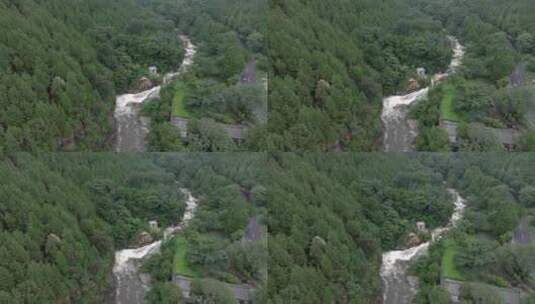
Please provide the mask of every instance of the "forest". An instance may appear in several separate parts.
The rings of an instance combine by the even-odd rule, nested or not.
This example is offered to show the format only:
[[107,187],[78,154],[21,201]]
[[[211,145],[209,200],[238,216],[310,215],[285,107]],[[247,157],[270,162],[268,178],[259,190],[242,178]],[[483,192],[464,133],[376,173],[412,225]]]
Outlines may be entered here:
[[[463,1],[451,0],[447,1],[420,0],[415,1],[423,11],[442,23],[447,31],[459,38],[466,47],[467,52],[460,72],[446,83],[435,88],[428,100],[416,107],[414,115],[423,127],[416,147],[422,151],[443,151],[449,149],[442,130],[437,128],[441,119],[446,119],[458,123],[460,142],[457,147],[461,151],[498,151],[504,149],[499,139],[489,130],[496,129],[512,129],[518,134],[514,149],[520,151],[533,151],[533,111],[535,104],[535,93],[532,83],[535,70],[535,44],[533,28],[534,13],[531,1],[517,1],[493,0]],[[446,99],[451,99],[452,115],[444,111],[443,104]]]
[[0,1],[0,24],[3,29],[0,37],[0,146],[7,151],[104,150],[109,149],[109,138],[112,132],[115,95],[129,91],[148,65],[156,65],[163,71],[174,69],[181,63],[182,47],[174,32],[174,25],[149,9],[145,9],[133,0],[108,1],[98,0],[69,2],[65,0],[41,1],[32,0],[12,1]]
[[442,278],[450,278],[466,282],[482,282],[486,285],[464,284],[461,293],[462,303],[503,303],[497,291],[489,286],[505,288],[515,287],[530,293],[523,303],[534,303],[535,299],[534,286],[535,262],[533,254],[535,247],[534,239],[526,240],[521,239],[522,230],[527,230],[529,235],[535,231],[533,195],[534,171],[534,157],[532,153],[509,155],[502,153],[474,153],[450,158],[442,164],[440,171],[446,178],[467,200],[466,214],[458,228],[445,238],[434,244],[428,257],[420,260],[414,266],[414,273],[418,275],[422,283],[416,303],[450,303],[445,300],[432,300],[432,296],[440,298],[437,286]]
[[[223,0],[206,2],[157,0],[149,2],[154,11],[173,21],[182,33],[186,33],[192,38],[198,49],[192,70],[172,84],[166,87],[160,100],[154,100],[145,106],[145,112],[150,116],[153,123],[149,137],[150,150],[158,152],[167,151],[203,151],[207,152],[243,150],[248,151],[259,151],[263,149],[261,145],[268,114],[267,110],[266,71],[268,65],[264,40],[267,32],[266,7],[267,1]],[[180,133],[168,123],[170,118],[175,116],[189,119],[194,122],[186,145],[180,145]],[[236,145],[220,125],[242,125],[250,127],[242,142]],[[252,65],[252,71],[246,71]]]
[[[381,297],[382,284],[379,274],[382,252],[407,247],[410,233],[416,233],[416,222],[424,221],[429,229],[444,226],[453,212],[453,200],[446,188],[456,188],[466,199],[466,215],[459,226],[433,245],[428,255],[418,260],[410,272],[420,278],[420,288],[415,303],[450,303],[449,296],[440,284],[442,278],[450,276],[450,264],[442,262],[447,248],[454,248],[453,269],[463,274],[462,281],[486,284],[484,289],[471,290],[468,283],[462,294],[466,303],[496,303],[477,300],[481,298],[499,300],[488,286],[515,287],[531,294],[530,301],[535,300],[534,287],[535,262],[533,258],[534,243],[516,245],[512,243],[515,229],[520,222],[533,216],[534,154],[504,154],[311,154],[301,155],[280,153],[271,155],[269,159],[270,184],[268,225],[270,235],[268,300],[272,303],[331,303],[376,303]],[[532,220],[526,228],[535,231],[535,224]]]
[[[267,253],[265,237],[253,242],[241,242],[250,218],[255,215],[260,227],[264,227],[266,201],[262,170],[263,154],[238,155],[160,154],[115,155],[111,154],[52,154],[34,155],[18,153],[3,157],[0,166],[0,190],[2,197],[0,206],[0,303],[101,303],[109,300],[112,295],[112,271],[114,250],[136,246],[138,233],[149,230],[149,220],[158,220],[162,228],[177,223],[182,217],[185,207],[183,194],[178,190],[178,185],[189,188],[201,201],[196,219],[184,234],[189,249],[186,257],[199,278],[207,278],[227,282],[247,282],[256,286],[260,297],[265,279]],[[180,303],[174,296],[182,297],[178,288],[169,283],[173,271],[163,251],[162,256],[148,262],[146,271],[154,275],[155,285],[148,297],[150,303]],[[213,296],[212,291],[201,286],[195,295],[201,299]],[[172,299],[171,302],[161,302],[161,298]],[[166,244],[175,244],[175,239]]]
[[269,57],[271,62],[269,96],[270,112],[269,127],[270,135],[267,144],[270,150],[285,151],[326,151],[341,145],[342,149],[354,151],[378,150],[381,127],[380,115],[383,96],[406,91],[409,78],[415,76],[417,67],[424,67],[430,73],[444,70],[452,56],[448,41],[442,27],[441,22],[424,13],[409,1],[390,0],[382,1],[363,0],[349,1],[309,1],[291,0],[287,1],[271,1],[268,14],[269,32],[267,43]]
[[[225,141],[228,136],[216,122],[255,125],[265,123],[267,115],[267,102],[264,82],[267,60],[263,41],[266,34],[265,1],[222,0],[209,2],[156,0],[152,1],[134,0],[106,1],[102,0],[78,1],[57,0],[49,1],[28,0],[14,1],[0,1],[0,25],[3,29],[0,40],[0,147],[5,151],[110,151],[114,129],[113,111],[116,95],[140,91],[139,79],[147,75],[148,67],[155,66],[162,75],[179,67],[183,58],[183,46],[177,37],[179,33],[191,35],[199,49],[194,70],[181,81],[185,94],[184,106],[192,117],[204,126],[194,137],[207,141]],[[179,132],[169,126],[175,96],[181,92],[172,91],[169,97],[151,106],[165,116],[166,123],[156,118],[151,136],[152,148],[157,151],[184,150],[176,141]],[[249,62],[255,62],[256,83],[242,83],[240,76]],[[251,146],[258,145],[255,138],[265,132],[252,130],[249,142]],[[237,149],[229,139],[223,150]],[[198,145],[191,145],[191,150],[210,151]]]

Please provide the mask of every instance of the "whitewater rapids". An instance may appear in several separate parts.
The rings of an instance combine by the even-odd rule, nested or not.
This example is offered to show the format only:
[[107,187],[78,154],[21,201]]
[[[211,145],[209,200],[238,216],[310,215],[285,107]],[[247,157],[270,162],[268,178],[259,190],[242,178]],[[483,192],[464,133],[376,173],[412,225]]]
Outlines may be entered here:
[[[145,152],[146,138],[149,132],[149,119],[139,115],[140,110],[143,103],[148,100],[160,97],[161,86],[157,86],[153,88],[136,94],[126,94],[117,96],[114,116],[116,124],[116,133],[115,152]],[[196,47],[187,36],[180,35],[179,37],[185,46],[185,55],[182,64],[178,71],[166,74],[163,79],[163,85],[167,84],[188,70],[189,67],[193,64],[195,55],[197,50]]]
[[453,189],[448,190],[455,198],[454,203],[455,207],[454,211],[447,226],[438,228],[431,232],[431,241],[426,242],[414,247],[403,250],[397,250],[386,252],[382,255],[382,263],[380,271],[380,275],[383,282],[383,304],[400,304],[411,303],[417,291],[417,282],[414,278],[408,277],[406,273],[410,263],[419,257],[426,254],[431,243],[432,242],[439,239],[448,231],[457,225],[462,218],[465,207],[465,200],[461,197],[457,191]]
[[[383,100],[383,111],[381,117],[384,126],[383,137],[384,152],[407,152],[411,151],[413,142],[418,134],[417,122],[406,119],[411,105],[417,101],[427,97],[430,88],[427,87],[406,95],[398,96],[392,96],[388,97]],[[462,61],[465,52],[464,48],[455,37],[449,36],[451,42],[453,47],[453,57],[447,72],[433,75],[431,79],[431,86],[432,86],[456,72]]]
[[113,269],[113,273],[115,280],[115,303],[120,304],[140,304],[145,303],[145,294],[150,288],[150,276],[139,272],[139,270],[144,260],[153,255],[159,253],[163,241],[167,239],[183,229],[193,218],[199,201],[193,196],[189,190],[182,188],[179,190],[186,195],[186,210],[180,223],[176,226],[169,227],[164,230],[164,236],[163,240],[159,240],[140,248],[126,249],[120,250],[115,253],[115,261]]

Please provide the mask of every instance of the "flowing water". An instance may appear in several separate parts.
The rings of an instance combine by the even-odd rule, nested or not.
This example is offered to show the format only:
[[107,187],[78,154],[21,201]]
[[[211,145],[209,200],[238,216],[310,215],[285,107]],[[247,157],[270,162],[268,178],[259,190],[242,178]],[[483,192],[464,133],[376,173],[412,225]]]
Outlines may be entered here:
[[115,263],[113,268],[113,272],[115,280],[115,299],[114,303],[121,304],[140,304],[145,302],[144,299],[146,293],[150,287],[150,276],[139,272],[140,267],[145,259],[160,252],[162,242],[183,229],[190,221],[194,216],[198,204],[198,200],[192,196],[191,192],[186,189],[179,189],[186,195],[186,210],[180,223],[176,226],[169,227],[164,230],[164,234],[163,240],[159,240],[140,248],[128,249],[120,250],[115,253]]
[[[381,117],[384,126],[383,143],[385,152],[407,152],[411,150],[413,142],[418,134],[417,122],[406,119],[411,105],[416,101],[426,98],[429,91],[429,86],[414,92],[401,96],[392,96],[388,97],[383,100],[383,111]],[[449,36],[450,41],[452,42],[454,54],[447,73],[441,73],[431,76],[431,82],[432,85],[446,78],[451,74],[455,72],[460,65],[465,52],[463,47],[456,38]]]
[[416,294],[417,290],[417,281],[406,275],[410,262],[421,256],[426,254],[429,246],[432,241],[437,240],[445,233],[457,225],[457,224],[462,217],[465,206],[465,200],[461,197],[457,191],[453,189],[449,189],[450,193],[455,197],[455,208],[453,213],[447,226],[438,228],[431,232],[431,241],[426,242],[414,247],[403,250],[396,250],[387,252],[382,255],[382,263],[380,273],[383,283],[383,304],[401,304],[410,303]]
[[[149,119],[139,115],[143,103],[149,99],[159,98],[160,94],[161,86],[158,86],[151,89],[135,94],[126,94],[117,96],[116,103],[116,107],[114,115],[116,124],[116,133],[115,152],[144,152],[146,144],[146,137],[149,131]],[[166,74],[163,79],[163,85],[167,84],[186,71],[193,64],[193,60],[196,53],[196,48],[187,36],[178,36],[185,45],[185,54],[184,59],[178,71]]]

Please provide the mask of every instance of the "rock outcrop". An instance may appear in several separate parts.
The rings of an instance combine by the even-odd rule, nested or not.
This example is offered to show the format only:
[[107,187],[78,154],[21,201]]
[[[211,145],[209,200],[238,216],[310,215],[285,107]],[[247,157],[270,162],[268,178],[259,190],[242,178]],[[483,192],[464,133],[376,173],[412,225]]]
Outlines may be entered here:
[[152,81],[149,78],[145,77],[141,77],[137,82],[136,86],[136,90],[141,91],[143,91],[151,89],[154,85]]
[[145,231],[143,231],[136,237],[135,244],[138,247],[142,247],[151,243],[154,241],[152,235]]

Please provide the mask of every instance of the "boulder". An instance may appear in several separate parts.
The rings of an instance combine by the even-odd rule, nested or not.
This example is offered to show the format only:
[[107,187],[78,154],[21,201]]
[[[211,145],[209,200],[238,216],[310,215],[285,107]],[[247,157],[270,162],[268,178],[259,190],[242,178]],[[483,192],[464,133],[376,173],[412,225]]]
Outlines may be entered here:
[[408,236],[407,241],[407,245],[409,248],[412,247],[420,245],[422,242],[420,238],[414,233],[410,233]]
[[313,245],[314,244],[318,244],[324,246],[328,245],[327,244],[327,243],[324,239],[319,236],[315,236],[312,240]]
[[135,245],[139,247],[141,247],[149,244],[153,242],[154,240],[151,234],[145,231],[142,231],[136,238]]
[[46,239],[45,248],[45,252],[48,254],[52,254],[60,245],[62,241],[60,237],[53,233],[49,233]]
[[322,79],[317,82],[317,83],[315,91],[315,99],[317,103],[323,103],[323,99],[327,96],[328,89],[330,88],[330,83],[325,80]]
[[154,85],[152,81],[148,78],[147,77],[143,77],[139,79],[136,85],[136,89],[140,91],[148,90],[152,88]]
[[412,78],[408,80],[407,92],[412,92],[416,91],[420,89],[420,85],[418,81],[416,79]]

